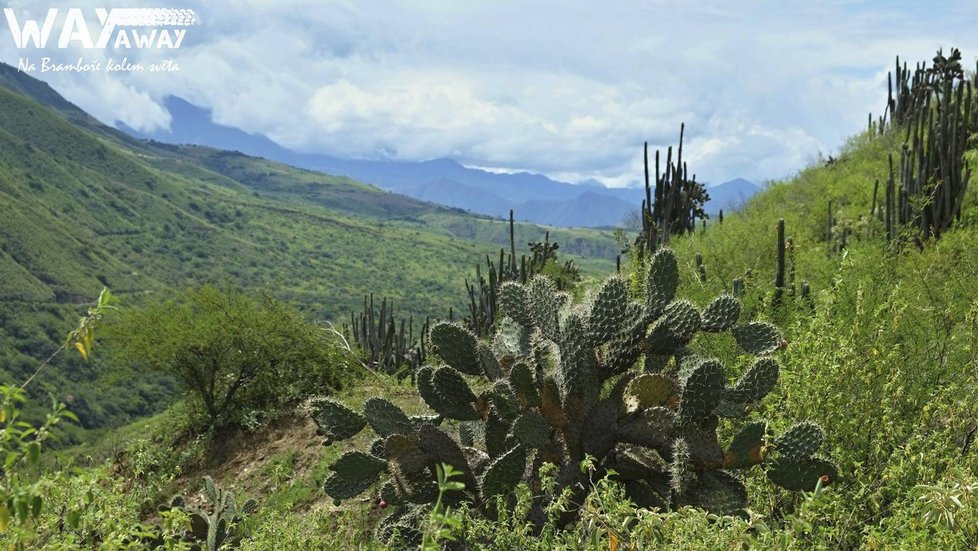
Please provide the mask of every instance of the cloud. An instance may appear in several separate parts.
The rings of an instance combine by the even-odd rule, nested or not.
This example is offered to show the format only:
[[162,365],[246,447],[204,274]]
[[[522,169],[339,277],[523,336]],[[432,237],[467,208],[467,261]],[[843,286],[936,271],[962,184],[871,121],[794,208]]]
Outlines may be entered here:
[[[292,0],[274,3],[250,0],[219,5],[199,0],[184,3],[198,12],[202,24],[191,29],[181,49],[153,56],[171,55],[182,67],[177,73],[117,75],[41,75],[70,99],[106,122],[120,121],[143,130],[166,125],[169,119],[157,105],[169,93],[212,109],[217,122],[264,134],[293,149],[354,157],[418,160],[450,156],[464,163],[504,171],[527,170],[575,181],[596,178],[609,185],[628,185],[641,177],[641,142],[663,149],[677,141],[680,123],[686,122],[685,156],[701,180],[718,181],[739,176],[760,180],[789,176],[819,152],[828,153],[865,126],[867,113],[882,109],[886,74],[895,54],[910,60],[928,60],[938,47],[960,46],[967,56],[978,55],[978,14],[964,2],[919,7],[885,2],[801,4],[765,1],[734,6],[718,0],[693,3],[635,0],[605,4],[548,1],[530,3],[507,0],[478,3],[359,0],[341,1]],[[22,55],[0,34],[0,57],[10,64]],[[49,3],[13,1],[14,8],[38,15]],[[69,60],[81,52],[52,52]]]

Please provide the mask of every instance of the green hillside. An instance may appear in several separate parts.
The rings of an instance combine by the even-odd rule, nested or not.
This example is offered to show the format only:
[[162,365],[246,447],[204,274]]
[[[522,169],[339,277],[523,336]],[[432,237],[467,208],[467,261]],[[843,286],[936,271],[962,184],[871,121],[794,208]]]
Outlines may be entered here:
[[[833,163],[818,162],[789,180],[773,183],[740,213],[697,233],[672,240],[682,280],[677,294],[703,308],[715,294],[729,291],[735,276],[746,281],[742,300],[748,317],[776,322],[789,345],[777,357],[782,366],[779,384],[750,419],[767,418],[776,434],[803,418],[820,424],[826,438],[820,453],[838,465],[839,478],[815,493],[795,494],[774,488],[761,472],[743,478],[749,495],[748,518],[716,517],[691,508],[669,513],[637,509],[610,486],[599,489],[584,518],[559,533],[531,534],[517,517],[495,523],[466,517],[464,532],[495,544],[479,548],[582,549],[625,548],[740,549],[968,549],[978,543],[978,456],[968,435],[974,435],[974,389],[978,383],[978,285],[978,201],[972,188],[960,222],[937,242],[887,246],[877,219],[869,217],[874,181],[888,175],[887,156],[902,143],[896,135],[870,136],[854,137]],[[258,500],[262,507],[249,522],[242,548],[379,548],[372,529],[383,514],[371,497],[334,504],[322,489],[331,465],[344,453],[370,446],[367,434],[323,448],[306,411],[227,442],[209,444],[223,450],[220,459],[208,460],[207,446],[169,448],[180,437],[172,422],[189,423],[179,407],[76,453],[113,457],[121,450],[130,455],[87,472],[93,480],[116,480],[108,469],[132,472],[151,458],[153,473],[181,473],[176,482],[132,496],[105,492],[103,510],[134,522],[146,518],[134,511],[135,499],[164,500],[169,495],[194,493],[205,474]],[[797,290],[803,279],[812,288],[808,298],[788,298],[780,307],[771,307],[778,220],[783,218],[792,241]],[[335,397],[356,410],[368,398],[385,395],[411,415],[426,412],[407,385],[383,378],[369,380]],[[833,235],[840,236],[848,226],[845,248],[828,239],[828,201],[833,204]],[[697,341],[698,348],[722,355],[729,342]],[[701,280],[694,257],[701,255],[707,276]],[[727,440],[735,436],[725,424],[720,431]],[[637,262],[628,269],[634,277],[642,270]],[[148,435],[129,444],[129,434]]]
[[[440,324],[429,333],[427,364],[403,380],[355,364],[362,358],[338,344],[315,341],[341,360],[294,374],[296,379],[343,367],[351,382],[305,394],[289,387],[288,366],[270,362],[276,376],[252,393],[293,392],[296,400],[269,411],[247,411],[234,423],[203,422],[196,394],[216,387],[183,375],[180,401],[168,381],[142,377],[119,390],[95,387],[101,364],[63,366],[45,372],[44,387],[88,393],[68,406],[102,422],[113,422],[154,402],[172,404],[164,411],[61,450],[37,447],[8,420],[7,474],[0,486],[21,492],[0,503],[0,519],[12,526],[0,540],[50,548],[190,548],[208,522],[196,509],[227,514],[225,549],[401,549],[440,539],[423,549],[684,549],[705,550],[978,549],[978,190],[972,181],[941,239],[923,235],[913,217],[887,234],[880,192],[909,135],[961,147],[919,174],[933,193],[941,165],[978,174],[978,114],[973,73],[953,104],[917,103],[917,123],[945,122],[912,133],[895,121],[853,136],[835,158],[819,159],[786,181],[772,182],[737,214],[669,240],[667,250],[629,254],[613,279],[614,240],[602,232],[551,232],[565,250],[604,259],[581,260],[591,276],[566,296],[542,281],[500,286],[496,334],[483,341],[458,324]],[[109,132],[81,128],[18,94],[0,92],[4,206],[4,286],[2,361],[38,356],[28,348],[60,339],[70,311],[108,282],[135,306],[139,338],[130,355],[162,341],[179,353],[158,355],[156,363],[175,372],[194,364],[254,365],[237,344],[209,357],[205,336],[226,333],[226,319],[239,323],[241,343],[293,352],[287,335],[263,340],[274,328],[253,329],[217,292],[201,337],[190,305],[164,301],[186,284],[228,278],[249,288],[268,287],[321,318],[355,307],[368,285],[411,313],[462,306],[472,264],[508,240],[506,223],[411,201],[350,181],[291,169],[235,153],[119,141]],[[252,506],[207,508],[220,488]],[[178,341],[160,339],[153,322],[169,321]],[[16,393],[5,389],[4,420],[16,413]],[[435,474],[444,463],[461,470],[450,482]],[[523,226],[517,240],[539,239],[542,228]],[[900,212],[926,208],[928,200],[914,195]],[[34,120],[58,129],[33,139]],[[784,258],[784,288],[776,289],[778,256]],[[380,540],[400,535],[414,543],[388,546]],[[965,105],[966,117],[940,118]],[[779,223],[788,239],[779,251]],[[20,363],[20,377],[38,362]],[[181,316],[166,319],[174,303]]]
[[[313,319],[345,319],[369,293],[393,299],[399,315],[443,316],[464,306],[464,280],[481,260],[508,242],[508,227],[502,222],[392,194],[351,180],[296,169],[231,152],[139,142],[98,124],[32,78],[4,73],[5,84],[16,78],[17,89],[0,88],[0,325],[0,358],[9,381],[23,380],[60,342],[70,323],[105,285],[130,306],[152,301],[205,282],[228,283],[245,288],[270,290],[278,297],[295,303]],[[39,389],[98,409],[84,420],[88,426],[125,419],[149,406],[162,407],[165,389],[139,381],[143,396],[134,396],[120,409],[98,398],[99,372],[111,367],[71,365],[52,372]],[[609,232],[561,230],[554,236],[568,245],[561,253],[581,252],[591,257],[577,259],[587,274],[609,269],[619,248]],[[516,236],[521,243],[541,239],[546,229],[520,223]],[[19,92],[32,94],[51,108]]]

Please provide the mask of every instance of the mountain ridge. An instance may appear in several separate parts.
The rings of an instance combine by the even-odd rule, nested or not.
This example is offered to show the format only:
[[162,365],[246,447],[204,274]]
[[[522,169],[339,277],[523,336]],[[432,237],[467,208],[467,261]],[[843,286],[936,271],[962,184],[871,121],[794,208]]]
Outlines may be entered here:
[[[620,226],[638,211],[645,192],[640,187],[610,188],[590,182],[575,184],[553,180],[543,175],[528,172],[500,173],[465,166],[455,160],[443,158],[416,162],[402,161],[348,160],[322,154],[296,152],[279,145],[267,137],[216,123],[209,109],[196,106],[179,97],[169,96],[164,99],[164,107],[171,115],[171,125],[168,131],[139,132],[119,122],[119,129],[135,137],[170,143],[193,143],[234,150],[300,167],[338,175],[346,175],[391,191],[402,193],[416,198],[492,216],[506,216],[509,210],[514,210],[518,219],[556,226],[609,227]],[[710,187],[711,199],[706,210],[714,214],[721,210],[732,211],[761,188],[741,178]],[[602,196],[598,204],[594,203],[594,195]],[[734,189],[727,189],[732,182],[738,182]]]
[[[297,304],[308,317],[342,324],[370,293],[393,300],[399,317],[446,317],[450,310],[465,312],[465,279],[475,265],[509,244],[509,223],[392,193],[345,177],[335,177],[242,154],[198,146],[181,146],[141,141],[100,123],[30,76],[0,68],[0,372],[8,382],[24,381],[37,367],[37,361],[59,347],[71,324],[103,287],[109,287],[127,309],[206,283],[267,290],[277,297]],[[66,364],[48,372],[31,390],[42,395],[49,392],[70,404],[87,427],[110,425],[150,412],[163,387],[141,378],[113,383],[102,380],[105,365],[65,359]],[[547,230],[560,244],[561,259],[575,261],[586,275],[611,271],[620,246],[609,232],[547,228],[519,223],[514,226],[518,244],[540,239]],[[99,400],[115,391],[126,399]]]

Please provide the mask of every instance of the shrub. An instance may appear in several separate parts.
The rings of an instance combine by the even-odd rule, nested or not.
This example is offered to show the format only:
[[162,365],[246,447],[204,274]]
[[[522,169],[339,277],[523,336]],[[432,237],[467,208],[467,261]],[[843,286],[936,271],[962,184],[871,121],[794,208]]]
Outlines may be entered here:
[[237,290],[204,286],[162,303],[125,314],[110,327],[109,341],[115,343],[120,358],[140,368],[157,370],[172,376],[182,385],[193,408],[205,417],[208,426],[217,427],[231,423],[241,423],[257,414],[268,414],[313,394],[328,393],[338,388],[352,373],[353,357],[333,342],[327,332],[305,320],[297,311],[265,294],[249,295]]

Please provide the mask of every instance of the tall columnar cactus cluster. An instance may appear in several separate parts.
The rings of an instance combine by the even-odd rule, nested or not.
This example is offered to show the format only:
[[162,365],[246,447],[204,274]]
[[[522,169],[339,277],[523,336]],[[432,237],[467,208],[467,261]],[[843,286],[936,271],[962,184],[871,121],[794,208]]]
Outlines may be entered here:
[[425,361],[425,338],[430,322],[425,320],[416,339],[414,318],[395,320],[393,302],[383,298],[379,310],[375,307],[373,295],[364,298],[363,311],[358,314],[351,312],[349,325],[344,327],[345,331],[362,353],[365,361],[371,366],[391,374],[403,373],[405,368],[409,368],[412,373]]
[[[824,436],[814,423],[800,422],[775,438],[764,421],[747,419],[755,406],[778,382],[779,366],[773,355],[785,344],[776,328],[764,322],[740,322],[740,304],[733,296],[719,296],[702,310],[687,301],[674,299],[680,279],[676,257],[664,248],[650,260],[643,299],[634,301],[623,278],[609,277],[591,299],[575,305],[548,279],[539,275],[525,285],[507,281],[498,290],[503,318],[493,339],[484,342],[459,325],[440,323],[431,328],[430,343],[441,364],[423,367],[417,374],[418,391],[434,416],[411,417],[385,398],[371,398],[359,412],[325,398],[315,403],[313,417],[329,443],[354,436],[369,425],[377,437],[368,451],[348,451],[334,465],[324,491],[337,500],[353,498],[385,478],[379,497],[396,508],[385,527],[411,533],[411,520],[423,515],[417,507],[436,498],[434,466],[446,462],[463,472],[465,494],[457,496],[490,511],[500,496],[510,496],[517,483],[526,482],[540,495],[539,467],[546,462],[558,465],[558,484],[583,496],[590,486],[578,466],[589,455],[602,473],[613,469],[629,495],[638,505],[669,509],[691,504],[721,515],[741,514],[747,502],[747,490],[735,472],[762,467],[772,482],[791,491],[809,490],[836,479],[836,467],[816,455]],[[699,355],[691,346],[695,337],[702,334],[729,334],[753,360],[735,380],[719,360]],[[718,433],[722,418],[744,425],[731,440],[722,443]],[[538,512],[550,496],[545,496],[535,504]]]
[[[794,241],[790,236],[786,236],[784,219],[779,219],[777,227],[777,248],[774,290],[772,296],[772,306],[776,307],[782,304],[786,295],[790,300],[799,297],[813,305],[810,299],[810,288],[807,281],[802,281],[800,287],[800,295],[796,286],[796,266],[794,250]],[[734,296],[739,295],[735,287]]]
[[660,154],[656,150],[654,161],[654,188],[650,176],[648,144],[644,146],[645,194],[641,209],[643,230],[635,245],[640,256],[646,251],[652,253],[661,246],[668,245],[671,236],[692,233],[695,229],[696,219],[704,220],[709,217],[705,212],[704,207],[709,198],[706,188],[696,180],[695,174],[690,177],[687,166],[683,159],[683,150],[684,126],[682,124],[675,162],[672,157],[673,151],[671,146],[667,149],[664,172],[660,172]]
[[[466,287],[469,297],[468,314],[463,320],[463,324],[478,336],[483,337],[490,335],[494,328],[499,309],[498,298],[498,289],[503,282],[510,281],[525,283],[535,275],[546,269],[549,263],[557,263],[558,242],[551,240],[547,231],[542,242],[529,242],[530,255],[522,254],[517,262],[516,250],[514,213],[510,209],[509,225],[510,250],[500,249],[497,263],[487,255],[485,276],[480,265],[476,264],[476,275],[473,283],[466,279]],[[559,266],[556,284],[561,289],[571,286],[580,280],[580,274],[572,259]]]
[[930,67],[920,62],[912,72],[897,59],[895,81],[891,72],[887,114],[880,118],[879,132],[891,127],[904,133],[904,143],[896,171],[891,157],[889,177],[885,183],[885,198],[877,209],[875,189],[871,213],[885,223],[887,240],[895,240],[900,225],[916,228],[919,238],[939,237],[958,217],[971,175],[963,156],[969,146],[968,141],[978,130],[978,65],[974,75],[967,75],[961,64],[962,57],[959,50],[953,49],[948,57],[939,50]]
[[[426,348],[425,338],[429,328],[429,320],[425,319],[416,337],[413,317],[395,319],[393,302],[383,298],[378,310],[372,294],[364,298],[362,312],[350,312],[350,324],[344,324],[344,332],[361,351],[367,364],[390,374],[404,374],[407,367],[413,374],[425,360]],[[524,283],[548,267],[548,263],[557,263],[558,242],[550,240],[549,231],[545,234],[543,242],[529,242],[530,255],[522,254],[517,261],[516,253],[514,213],[511,209],[509,220],[510,250],[500,249],[497,263],[487,255],[485,276],[481,265],[477,264],[474,281],[465,280],[468,297],[468,314],[462,318],[463,325],[480,337],[488,336],[494,328],[499,308],[497,294],[500,285],[508,280]],[[571,259],[558,266],[557,287],[562,289],[571,287],[580,280],[579,270]],[[455,315],[450,309],[449,319]]]

